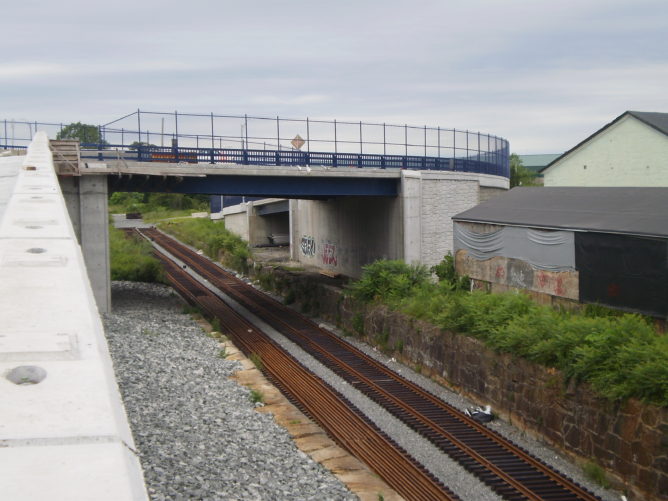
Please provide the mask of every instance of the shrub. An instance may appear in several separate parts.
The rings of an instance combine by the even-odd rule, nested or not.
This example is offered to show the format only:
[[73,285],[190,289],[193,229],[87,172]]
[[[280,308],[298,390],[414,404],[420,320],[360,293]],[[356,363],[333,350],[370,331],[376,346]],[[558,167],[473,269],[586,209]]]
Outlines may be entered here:
[[469,276],[458,276],[455,270],[455,263],[454,258],[451,252],[448,252],[440,263],[432,267],[430,271],[436,275],[443,286],[447,286],[452,290],[469,290],[470,280]]
[[110,226],[109,230],[110,254],[110,274],[112,280],[123,280],[145,282],[164,282],[164,276],[161,265],[152,255],[152,246],[142,239],[129,237],[122,231]]
[[486,340],[493,331],[507,324],[514,318],[518,317],[538,308],[527,295],[519,293],[511,293],[491,294],[479,291],[475,291],[471,293],[455,295],[455,307],[451,308],[449,317],[443,319],[452,327],[461,332],[469,333]]
[[408,297],[417,288],[428,282],[429,273],[426,267],[421,265],[409,265],[399,260],[378,260],[364,267],[361,279],[353,284],[350,289],[351,294],[356,298],[365,302],[380,300],[392,302]]

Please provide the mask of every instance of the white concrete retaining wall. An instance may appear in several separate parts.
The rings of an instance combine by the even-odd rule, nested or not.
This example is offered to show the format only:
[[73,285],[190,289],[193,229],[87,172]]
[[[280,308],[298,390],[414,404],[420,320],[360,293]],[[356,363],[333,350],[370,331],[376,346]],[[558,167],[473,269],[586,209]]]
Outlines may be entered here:
[[142,473],[115,378],[102,326],[87,274],[81,250],[73,230],[54,170],[47,136],[42,131],[35,136],[26,157],[20,157],[21,166],[0,225],[0,396],[0,498],[10,500],[147,500]]

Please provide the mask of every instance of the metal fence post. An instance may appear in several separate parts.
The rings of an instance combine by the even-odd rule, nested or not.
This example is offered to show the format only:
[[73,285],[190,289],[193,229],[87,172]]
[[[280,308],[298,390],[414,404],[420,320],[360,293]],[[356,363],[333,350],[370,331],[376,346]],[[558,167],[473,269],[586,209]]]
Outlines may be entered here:
[[407,158],[408,154],[408,147],[407,130],[407,124],[405,124],[405,155]]
[[98,125],[98,160],[103,160],[102,149],[103,140],[102,135],[102,130],[100,125]]
[[307,148],[307,152],[310,153],[310,130],[309,119],[307,116],[306,121],[306,125],[307,129],[306,133],[307,137],[306,140]]
[[214,117],[212,111],[211,114],[211,147],[212,149],[215,147],[214,138]]
[[4,123],[4,149],[7,150],[8,148],[7,128],[7,121],[5,118]]
[[466,130],[466,150],[465,165],[465,169],[468,173],[469,163],[469,132],[470,131]]
[[424,129],[424,155],[426,159],[427,153],[427,128],[425,124]]
[[339,153],[338,152],[337,143],[337,122],[335,118],[334,120],[334,144],[335,154]]
[[383,155],[386,155],[386,125],[387,124],[383,123]]
[[244,125],[245,145],[245,149],[247,150],[249,149],[248,142],[248,118],[246,113],[244,116],[245,120]]
[[139,107],[137,111],[138,135],[138,143],[141,144],[141,127],[140,112]]

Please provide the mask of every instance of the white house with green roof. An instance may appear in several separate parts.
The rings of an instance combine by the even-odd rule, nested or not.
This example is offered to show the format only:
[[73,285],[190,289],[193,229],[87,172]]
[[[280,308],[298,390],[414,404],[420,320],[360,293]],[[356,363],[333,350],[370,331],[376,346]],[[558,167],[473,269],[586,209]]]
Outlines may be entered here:
[[555,159],[539,172],[544,175],[544,186],[586,186],[595,187],[618,186],[641,187],[668,187],[668,113],[627,111],[559,157]]

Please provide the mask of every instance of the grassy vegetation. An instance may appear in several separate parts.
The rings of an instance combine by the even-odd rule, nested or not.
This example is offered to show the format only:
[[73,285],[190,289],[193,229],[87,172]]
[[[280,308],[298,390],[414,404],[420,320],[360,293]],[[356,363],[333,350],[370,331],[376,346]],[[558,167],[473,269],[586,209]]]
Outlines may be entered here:
[[206,255],[216,260],[220,259],[225,265],[243,273],[248,273],[248,260],[251,256],[249,245],[239,237],[226,230],[223,222],[216,222],[209,219],[185,219],[161,222],[157,226],[164,231],[173,235],[180,240],[203,251]]
[[586,477],[604,488],[610,487],[610,483],[603,468],[595,463],[590,462],[583,465],[583,471]]
[[478,291],[468,292],[459,278],[445,269],[454,265],[446,259],[441,265],[440,282],[434,283],[427,277],[424,269],[395,261],[379,261],[366,267],[362,278],[351,286],[350,294],[364,302],[377,301],[446,329],[470,335],[483,341],[493,350],[514,354],[543,365],[560,369],[567,378],[590,383],[599,394],[611,400],[619,400],[634,397],[662,406],[668,406],[668,336],[658,335],[649,321],[638,315],[614,313],[605,308],[586,308],[580,312],[566,312],[535,304],[528,296],[520,293],[491,294]]
[[264,367],[261,356],[260,354],[254,352],[249,355],[250,362],[251,361],[259,371],[262,371]]
[[204,195],[189,195],[173,193],[138,193],[116,192],[109,197],[109,213],[142,213],[144,221],[153,222],[163,219],[178,217],[188,217],[193,212],[209,211],[209,197]]
[[164,276],[162,268],[157,260],[151,254],[151,245],[147,242],[138,238],[127,237],[123,231],[114,228],[110,226],[109,230],[110,248],[111,280],[124,280],[144,282],[164,282]]
[[257,390],[252,389],[254,390],[251,390],[250,396],[249,396],[252,403],[263,403],[264,401],[264,396],[262,392]]

